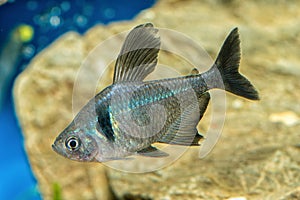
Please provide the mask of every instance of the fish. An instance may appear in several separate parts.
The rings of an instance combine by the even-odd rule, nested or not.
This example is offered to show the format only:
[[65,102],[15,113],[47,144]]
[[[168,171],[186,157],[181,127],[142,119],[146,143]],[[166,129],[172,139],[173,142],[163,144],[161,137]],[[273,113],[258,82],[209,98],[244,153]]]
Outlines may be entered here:
[[133,156],[142,156],[156,158],[162,158],[170,155],[152,144],[163,143],[172,145],[199,146],[199,142],[203,137],[197,130],[197,126],[205,112],[210,100],[209,90],[220,89],[249,100],[259,100],[258,92],[248,79],[239,72],[241,54],[238,27],[232,30],[225,40],[213,65],[206,72],[201,73],[195,68],[189,75],[157,80],[144,80],[155,68],[158,62],[158,55],[160,50],[161,42],[159,31],[151,22],[135,26],[127,35],[116,60],[113,79],[113,83],[97,94],[81,109],[72,121],[57,137],[52,145],[52,149],[60,155],[69,159],[81,162],[103,162],[126,159]]

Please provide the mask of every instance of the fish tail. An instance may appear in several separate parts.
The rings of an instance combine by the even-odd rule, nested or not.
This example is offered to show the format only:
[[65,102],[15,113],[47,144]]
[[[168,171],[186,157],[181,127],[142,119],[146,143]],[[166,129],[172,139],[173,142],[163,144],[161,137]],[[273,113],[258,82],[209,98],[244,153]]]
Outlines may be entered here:
[[[239,67],[241,54],[240,51],[240,41],[238,32],[238,28],[234,28],[231,32],[225,41],[212,68],[204,74],[204,76],[208,89],[217,88],[224,89],[227,91],[242,97],[253,100],[258,100],[259,96],[257,91],[247,78],[239,73]],[[217,73],[221,74],[222,80],[219,80]]]

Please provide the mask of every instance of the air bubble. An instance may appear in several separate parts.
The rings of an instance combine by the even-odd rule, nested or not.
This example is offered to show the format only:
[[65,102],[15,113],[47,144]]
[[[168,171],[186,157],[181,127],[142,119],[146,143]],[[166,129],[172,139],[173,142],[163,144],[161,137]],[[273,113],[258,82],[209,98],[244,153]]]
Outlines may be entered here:
[[25,58],[29,59],[30,58],[35,54],[35,46],[31,44],[29,45],[27,45],[23,48],[22,53],[24,57]]
[[111,18],[115,17],[115,10],[114,10],[111,8],[106,8],[104,11],[104,15],[107,19],[111,19]]
[[28,1],[26,5],[28,10],[31,10],[32,11],[37,9],[38,5],[39,4],[35,1]]
[[69,10],[71,6],[70,2],[66,1],[65,1],[61,3],[60,6],[62,10],[66,12],[67,11]]
[[82,27],[86,26],[87,22],[88,21],[86,17],[82,15],[76,15],[74,18],[75,23],[80,27]]
[[58,7],[53,7],[51,10],[51,15],[53,16],[57,16],[61,15],[61,9]]
[[50,19],[50,24],[55,27],[59,26],[61,22],[61,21],[60,17],[56,16],[52,16]]

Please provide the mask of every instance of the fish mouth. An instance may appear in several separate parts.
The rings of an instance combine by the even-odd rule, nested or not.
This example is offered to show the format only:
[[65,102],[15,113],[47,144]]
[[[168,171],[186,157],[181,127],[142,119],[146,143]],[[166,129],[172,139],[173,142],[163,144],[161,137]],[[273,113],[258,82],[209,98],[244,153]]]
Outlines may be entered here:
[[66,154],[59,149],[59,147],[58,147],[54,144],[56,143],[52,144],[52,150],[58,154],[64,157],[66,157],[70,159],[73,159],[71,158]]
[[56,152],[57,153],[59,153],[57,148],[56,148],[55,144],[52,144],[52,150]]

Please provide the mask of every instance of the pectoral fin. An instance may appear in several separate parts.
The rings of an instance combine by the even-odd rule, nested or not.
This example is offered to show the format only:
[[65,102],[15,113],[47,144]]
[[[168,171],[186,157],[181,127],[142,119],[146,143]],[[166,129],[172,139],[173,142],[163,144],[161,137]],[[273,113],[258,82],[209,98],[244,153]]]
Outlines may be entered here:
[[157,63],[157,58],[160,46],[160,37],[158,33],[158,29],[154,28],[151,23],[146,23],[136,27],[130,32],[126,38],[116,62],[113,81],[114,83],[118,82],[129,81],[142,81],[148,75],[153,71]]
[[151,146],[148,147],[143,149],[137,152],[140,155],[148,157],[166,157],[170,155],[160,150],[155,147]]

